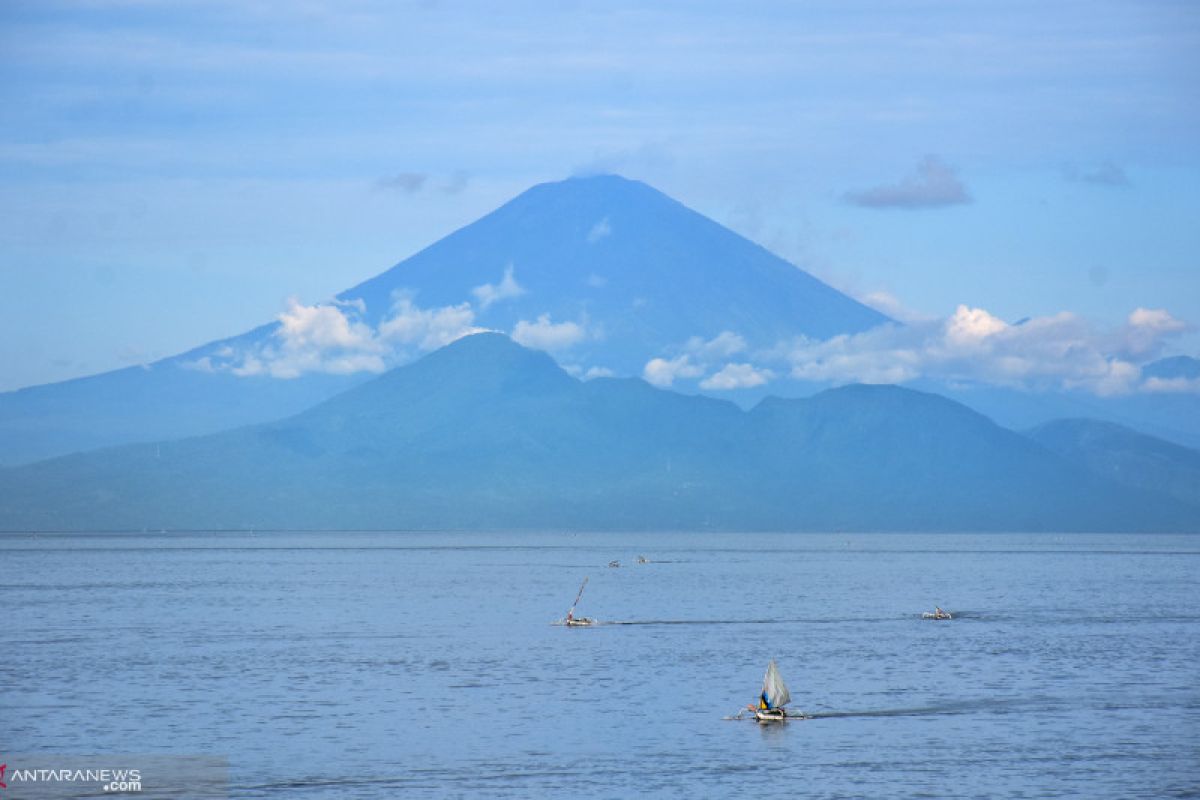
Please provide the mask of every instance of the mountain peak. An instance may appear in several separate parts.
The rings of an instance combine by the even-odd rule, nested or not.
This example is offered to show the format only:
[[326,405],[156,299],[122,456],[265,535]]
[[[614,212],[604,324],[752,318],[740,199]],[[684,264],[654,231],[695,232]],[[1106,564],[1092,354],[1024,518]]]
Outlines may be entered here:
[[[590,227],[607,218],[611,224],[616,218],[628,223],[641,215],[665,223],[676,215],[693,215],[698,218],[708,220],[662,192],[641,181],[610,173],[571,176],[561,180],[544,182],[531,187],[497,210],[509,224],[520,224],[526,215],[535,215],[539,222],[548,222],[555,226],[575,223],[588,226],[586,231],[595,245],[602,237]],[[669,228],[662,233],[669,234]]]
[[535,193],[550,195],[590,195],[609,198],[627,198],[633,196],[640,196],[668,202],[675,205],[683,206],[659,190],[640,180],[628,178],[614,173],[576,174],[558,181],[549,181],[534,185],[524,194]]
[[548,181],[535,186],[577,187],[593,189],[612,188],[632,188],[637,187],[654,191],[649,185],[639,180],[627,178],[615,173],[595,172],[597,173],[580,173],[558,181]]
[[434,414],[465,405],[474,405],[499,396],[524,397],[555,394],[575,389],[580,384],[565,372],[546,353],[524,347],[503,334],[495,332],[480,332],[461,338],[413,363],[395,368],[307,411],[300,417],[325,416],[332,412],[367,417],[390,416],[398,405],[430,409]]
[[726,331],[738,335],[750,349],[767,349],[798,335],[824,339],[832,335],[860,332],[887,321],[887,317],[828,286],[796,266],[642,182],[610,173],[537,184],[486,216],[448,236],[377,277],[340,295],[341,301],[366,305],[368,321],[378,323],[390,310],[398,293],[413,298],[424,308],[470,307],[476,325],[516,333],[519,326],[531,326],[556,337],[548,347],[563,364],[601,368],[620,375],[638,375],[652,358],[675,356],[688,341],[712,339]]

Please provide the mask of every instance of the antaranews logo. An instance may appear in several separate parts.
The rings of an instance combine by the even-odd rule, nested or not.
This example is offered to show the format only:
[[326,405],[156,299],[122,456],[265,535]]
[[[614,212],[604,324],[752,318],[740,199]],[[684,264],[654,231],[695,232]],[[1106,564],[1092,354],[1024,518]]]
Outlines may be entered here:
[[[62,784],[99,784],[99,789],[105,793],[120,792],[142,792],[142,781],[141,770],[137,768],[122,769],[104,768],[22,768],[14,767],[7,779],[14,784],[13,789],[25,787],[35,784],[47,785]],[[4,780],[8,764],[0,765],[0,789],[9,789],[8,783]]]
[[168,798],[187,797],[191,800],[229,800],[229,775],[228,758],[219,756],[170,754],[46,754],[9,752],[4,755],[0,770],[0,800],[31,797],[44,798],[61,798],[136,795]]

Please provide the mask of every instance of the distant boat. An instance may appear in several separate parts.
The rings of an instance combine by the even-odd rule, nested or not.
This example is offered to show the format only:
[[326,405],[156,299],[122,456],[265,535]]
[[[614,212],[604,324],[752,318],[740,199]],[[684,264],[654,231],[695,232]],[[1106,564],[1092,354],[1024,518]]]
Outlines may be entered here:
[[953,618],[951,613],[944,610],[936,606],[934,612],[925,612],[921,615],[923,619],[938,620],[950,620]]
[[613,568],[617,568],[621,566],[620,561],[614,559],[608,563],[608,567]]
[[650,563],[648,559],[645,556],[639,555],[636,563],[641,564],[646,564]]
[[584,617],[575,617],[574,612],[588,581],[586,576],[575,599],[563,622],[564,625],[573,627],[582,626],[590,626],[596,623],[595,619]]
[[756,719],[760,722],[773,722],[782,721],[789,718],[803,718],[803,715],[790,715],[784,707],[791,701],[790,692],[779,673],[776,663],[773,659],[769,663],[764,677],[762,690],[757,707],[749,706],[753,709]]

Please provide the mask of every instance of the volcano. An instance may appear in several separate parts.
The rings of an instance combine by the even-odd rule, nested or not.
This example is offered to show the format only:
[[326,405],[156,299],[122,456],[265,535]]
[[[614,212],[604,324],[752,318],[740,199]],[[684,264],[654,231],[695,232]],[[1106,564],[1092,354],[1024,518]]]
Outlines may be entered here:
[[475,222],[447,236],[381,274],[341,293],[321,310],[303,310],[327,327],[299,333],[283,319],[151,364],[0,394],[0,464],[13,465],[98,447],[198,435],[289,416],[472,331],[486,329],[507,333],[523,344],[549,351],[573,375],[642,375],[653,358],[694,380],[745,360],[745,354],[796,336],[819,338],[858,332],[887,321],[885,316],[826,285],[803,270],[641,182],[608,174],[537,185]]

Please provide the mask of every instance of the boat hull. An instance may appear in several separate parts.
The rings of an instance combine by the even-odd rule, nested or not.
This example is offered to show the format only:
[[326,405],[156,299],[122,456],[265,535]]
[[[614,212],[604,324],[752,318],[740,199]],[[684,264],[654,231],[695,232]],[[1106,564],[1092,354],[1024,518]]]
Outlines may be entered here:
[[770,723],[786,721],[790,716],[785,709],[780,708],[778,709],[755,709],[754,712],[756,720],[761,723]]

